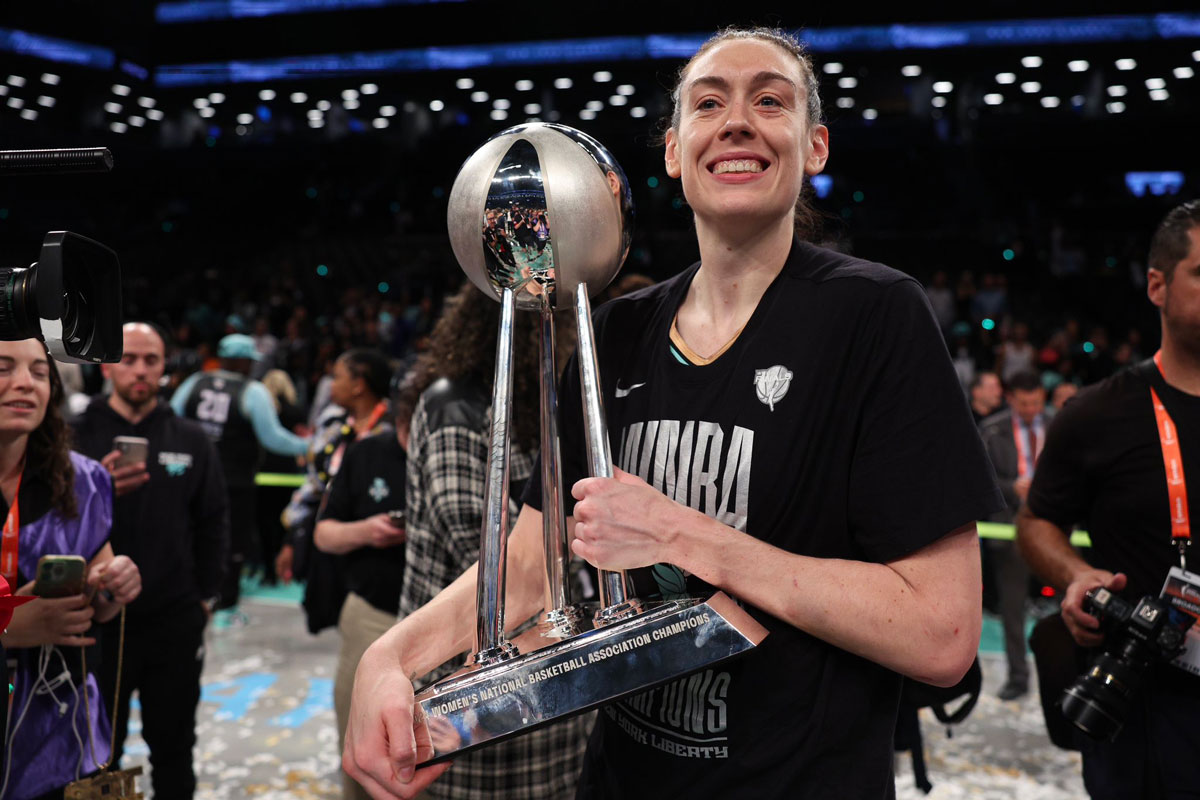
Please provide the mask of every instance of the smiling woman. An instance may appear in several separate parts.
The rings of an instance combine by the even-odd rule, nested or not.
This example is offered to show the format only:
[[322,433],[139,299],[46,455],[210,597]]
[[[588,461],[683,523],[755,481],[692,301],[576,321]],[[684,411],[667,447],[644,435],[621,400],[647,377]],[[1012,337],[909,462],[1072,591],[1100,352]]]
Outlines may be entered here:
[[59,410],[63,393],[58,373],[40,341],[0,342],[0,506],[6,520],[0,546],[0,570],[18,594],[33,595],[41,556],[82,556],[88,563],[84,590],[62,598],[44,597],[18,608],[0,641],[17,661],[4,771],[0,781],[0,797],[15,800],[42,796],[100,768],[109,751],[109,726],[94,674],[83,674],[80,649],[96,643],[87,634],[93,622],[111,619],[141,591],[140,574],[128,556],[115,557],[108,542],[112,513],[112,490],[108,475],[98,463],[71,451],[69,434]]
[[[799,124],[816,135],[820,141],[814,148],[823,148],[823,157],[808,175],[819,173],[828,154],[828,133],[822,124],[823,114],[818,82],[811,59],[795,39],[775,29],[761,28],[725,30],[709,39],[680,71],[671,93],[673,107],[666,140],[678,135],[687,110],[701,106],[710,118],[728,104],[733,87],[724,76],[710,74],[705,58],[715,49],[728,45],[749,45],[742,50],[752,59],[755,54],[767,54],[765,62],[749,62],[746,68],[755,70],[751,82],[761,93],[750,101],[762,115],[778,114],[787,118],[787,124]],[[759,172],[767,170],[771,164],[760,154],[751,152],[742,154],[730,152],[705,166],[716,174]],[[793,217],[795,233],[803,238],[814,238],[819,228],[818,217],[808,200],[806,185],[795,194]],[[707,96],[705,89],[711,90],[716,96]],[[668,173],[672,175],[668,156]]]
[[[603,570],[627,570],[637,597],[649,603],[680,593],[706,598],[719,588],[734,596],[771,633],[753,653],[606,707],[597,717],[576,796],[584,798],[756,796],[766,798],[892,798],[892,741],[902,675],[945,686],[956,683],[975,658],[981,624],[978,544],[973,522],[1003,503],[923,288],[902,272],[807,244],[801,192],[830,154],[812,67],[799,44],[778,30],[724,31],[705,44],[681,72],[664,153],[667,174],[679,179],[694,216],[701,260],[667,281],[606,303],[593,315],[605,414],[620,469],[614,479],[587,476],[578,367],[568,363],[560,391],[561,448],[573,552]],[[350,772],[385,796],[412,797],[440,773],[441,766],[412,771],[429,734],[418,718],[413,730],[411,675],[420,675],[464,649],[475,584],[469,572],[378,640],[360,660],[344,761]],[[541,485],[535,468],[509,543],[506,618],[525,619],[541,602]]]

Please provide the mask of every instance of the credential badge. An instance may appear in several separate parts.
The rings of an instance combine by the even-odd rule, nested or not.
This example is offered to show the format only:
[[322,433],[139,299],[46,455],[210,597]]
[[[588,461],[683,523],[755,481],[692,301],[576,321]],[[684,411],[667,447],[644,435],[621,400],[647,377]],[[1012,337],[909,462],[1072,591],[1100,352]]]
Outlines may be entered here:
[[793,373],[782,365],[777,365],[767,369],[756,370],[754,382],[758,399],[768,406],[773,413],[775,403],[781,400],[787,393]]

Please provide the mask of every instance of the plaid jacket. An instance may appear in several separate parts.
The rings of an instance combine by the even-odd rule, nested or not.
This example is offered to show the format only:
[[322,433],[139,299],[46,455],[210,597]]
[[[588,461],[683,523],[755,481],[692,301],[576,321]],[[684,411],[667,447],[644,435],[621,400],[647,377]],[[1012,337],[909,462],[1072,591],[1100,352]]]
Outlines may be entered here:
[[[488,449],[489,401],[480,391],[453,385],[443,378],[424,392],[411,421],[408,457],[406,523],[406,565],[400,605],[400,615],[404,617],[426,603],[478,559]],[[595,714],[585,714],[456,758],[450,770],[427,789],[430,798],[464,800],[540,800],[575,797],[575,787]],[[513,498],[533,471],[534,459],[514,445],[511,449],[510,478]],[[461,656],[420,680],[417,688],[445,677],[463,664]],[[510,498],[510,520],[516,520],[517,504]]]

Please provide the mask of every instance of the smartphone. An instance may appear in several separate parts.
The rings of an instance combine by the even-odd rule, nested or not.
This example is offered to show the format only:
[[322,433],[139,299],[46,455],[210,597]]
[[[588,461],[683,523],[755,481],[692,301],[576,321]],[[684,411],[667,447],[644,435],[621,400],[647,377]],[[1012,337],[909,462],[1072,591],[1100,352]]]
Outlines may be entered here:
[[45,598],[58,598],[84,594],[86,585],[86,562],[83,557],[75,555],[44,555],[38,561],[33,594]]
[[115,465],[119,467],[147,461],[149,441],[145,437],[119,436],[113,438],[113,449],[121,453]]
[[394,526],[399,527],[405,527],[405,511],[401,509],[399,510],[391,510],[387,512],[389,519]]

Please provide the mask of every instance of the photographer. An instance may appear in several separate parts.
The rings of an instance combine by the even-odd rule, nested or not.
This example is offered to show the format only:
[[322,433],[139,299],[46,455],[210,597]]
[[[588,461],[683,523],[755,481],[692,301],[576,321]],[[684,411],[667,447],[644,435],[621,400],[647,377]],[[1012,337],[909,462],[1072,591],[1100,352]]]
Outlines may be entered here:
[[[1043,579],[1065,593],[1061,616],[1078,645],[1095,648],[1105,642],[1097,618],[1084,611],[1084,595],[1103,585],[1133,602],[1145,595],[1158,596],[1170,568],[1180,563],[1180,548],[1173,538],[1170,492],[1181,490],[1190,509],[1200,508],[1200,494],[1194,490],[1200,477],[1200,202],[1194,201],[1173,209],[1159,226],[1150,245],[1147,296],[1161,311],[1162,347],[1156,359],[1120,373],[1081,392],[1052,423],[1027,500],[1018,517],[1018,544],[1023,556]],[[1093,798],[1159,798],[1193,796],[1200,784],[1200,728],[1200,678],[1162,662],[1151,665],[1116,740],[1101,742],[1080,735],[1085,786]],[[1160,437],[1153,397],[1158,396],[1174,424],[1183,468],[1178,487],[1168,487],[1163,455],[1174,441]],[[1069,546],[1068,532],[1075,523],[1086,523],[1092,540],[1091,565]]]

